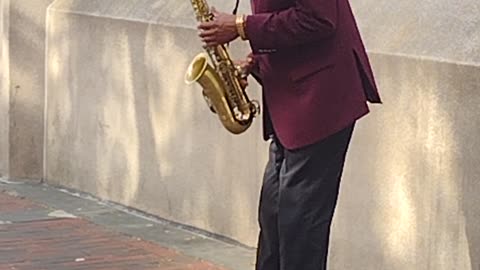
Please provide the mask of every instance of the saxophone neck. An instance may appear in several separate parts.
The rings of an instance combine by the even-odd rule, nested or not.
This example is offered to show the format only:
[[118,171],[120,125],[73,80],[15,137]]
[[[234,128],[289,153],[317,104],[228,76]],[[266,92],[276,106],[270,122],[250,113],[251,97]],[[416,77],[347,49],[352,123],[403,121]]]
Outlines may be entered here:
[[201,22],[214,20],[213,19],[213,15],[210,11],[210,9],[207,2],[204,0],[193,0],[191,1],[196,17],[197,21]]

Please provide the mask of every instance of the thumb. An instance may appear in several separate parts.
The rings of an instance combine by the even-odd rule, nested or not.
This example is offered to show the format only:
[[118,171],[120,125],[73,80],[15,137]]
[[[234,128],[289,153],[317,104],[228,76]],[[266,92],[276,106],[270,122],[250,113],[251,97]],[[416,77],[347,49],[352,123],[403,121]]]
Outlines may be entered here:
[[244,89],[247,87],[248,87],[249,84],[247,79],[241,79],[240,82],[241,87]]

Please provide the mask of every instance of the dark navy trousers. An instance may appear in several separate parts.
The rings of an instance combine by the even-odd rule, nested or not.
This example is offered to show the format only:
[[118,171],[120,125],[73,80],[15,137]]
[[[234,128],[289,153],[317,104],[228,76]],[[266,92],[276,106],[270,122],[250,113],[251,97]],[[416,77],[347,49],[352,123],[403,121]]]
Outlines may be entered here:
[[329,137],[317,143],[295,150],[285,149],[273,135],[269,152],[269,160],[265,171],[260,199],[259,216],[260,232],[258,246],[256,270],[326,270],[329,243],[330,229],[338,196],[340,183],[346,155],[353,131],[354,123],[352,125]]

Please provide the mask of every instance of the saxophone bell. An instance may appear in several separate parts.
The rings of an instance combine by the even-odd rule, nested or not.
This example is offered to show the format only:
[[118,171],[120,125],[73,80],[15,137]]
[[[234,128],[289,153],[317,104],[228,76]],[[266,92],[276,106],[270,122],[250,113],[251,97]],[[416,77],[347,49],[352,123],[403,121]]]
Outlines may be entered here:
[[[208,62],[208,56],[204,53],[199,53],[192,61],[188,67],[185,76],[185,82],[190,85],[196,82],[203,88],[202,93],[205,100],[210,109],[214,113],[216,113],[224,127],[233,134],[239,134],[244,132],[250,127],[253,116],[246,117],[239,112],[238,109],[231,110],[227,99],[224,92],[224,83],[215,70]],[[245,118],[241,121],[238,121],[237,118]]]
[[205,73],[205,72],[208,67],[207,57],[206,57],[205,53],[200,53],[194,58],[188,67],[185,76],[185,83],[189,85],[194,83],[198,81]]

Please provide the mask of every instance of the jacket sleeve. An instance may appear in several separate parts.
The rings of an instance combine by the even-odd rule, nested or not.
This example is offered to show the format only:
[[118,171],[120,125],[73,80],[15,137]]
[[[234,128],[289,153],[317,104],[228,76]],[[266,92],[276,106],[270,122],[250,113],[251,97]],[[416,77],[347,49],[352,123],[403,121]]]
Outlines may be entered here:
[[255,53],[264,53],[273,52],[279,49],[291,47],[327,38],[335,33],[337,21],[337,4],[338,0],[297,0],[294,6],[284,10],[268,13],[261,13],[247,16],[246,23],[246,32],[252,48]]

